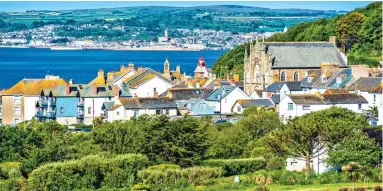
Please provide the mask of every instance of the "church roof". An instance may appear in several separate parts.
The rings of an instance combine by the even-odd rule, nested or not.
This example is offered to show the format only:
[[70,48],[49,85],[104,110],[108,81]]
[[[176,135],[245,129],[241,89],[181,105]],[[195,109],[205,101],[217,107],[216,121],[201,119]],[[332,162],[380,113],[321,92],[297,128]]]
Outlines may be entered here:
[[265,45],[266,53],[271,54],[272,64],[272,68],[320,68],[322,63],[326,62],[329,63],[338,63],[341,68],[347,66],[347,62],[345,58],[342,54],[332,43],[326,42],[266,42]]

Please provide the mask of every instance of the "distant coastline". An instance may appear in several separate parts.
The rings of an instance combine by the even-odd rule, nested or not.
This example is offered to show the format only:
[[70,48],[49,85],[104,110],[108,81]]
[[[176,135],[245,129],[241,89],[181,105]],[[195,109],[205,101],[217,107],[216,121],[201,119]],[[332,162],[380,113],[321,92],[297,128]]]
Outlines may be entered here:
[[1,45],[0,48],[39,48],[43,49],[60,50],[108,50],[129,51],[191,51],[212,50],[227,50],[225,49],[212,49],[204,48],[206,49],[194,48],[174,47],[156,47],[158,46],[148,47],[133,48],[129,47],[78,47],[58,46],[54,46],[50,47],[46,46],[7,46]]

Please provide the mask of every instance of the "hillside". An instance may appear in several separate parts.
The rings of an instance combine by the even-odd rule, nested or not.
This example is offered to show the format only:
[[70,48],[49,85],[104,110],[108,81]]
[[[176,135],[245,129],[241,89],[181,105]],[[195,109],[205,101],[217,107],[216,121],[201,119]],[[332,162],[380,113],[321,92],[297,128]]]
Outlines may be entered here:
[[[332,18],[320,19],[315,21],[299,23],[293,26],[285,33],[278,33],[265,40],[270,42],[275,41],[283,42],[290,41],[328,41],[330,36],[336,36],[338,48],[342,51],[345,52],[348,57],[349,64],[368,64],[372,66],[377,66],[382,55],[382,6],[381,2],[374,2],[363,8],[359,8],[345,15],[339,15]],[[213,70],[216,74],[223,75],[228,70],[233,73],[237,73],[243,76],[243,57],[245,47],[249,49],[249,44],[243,44],[221,56],[213,66]]]

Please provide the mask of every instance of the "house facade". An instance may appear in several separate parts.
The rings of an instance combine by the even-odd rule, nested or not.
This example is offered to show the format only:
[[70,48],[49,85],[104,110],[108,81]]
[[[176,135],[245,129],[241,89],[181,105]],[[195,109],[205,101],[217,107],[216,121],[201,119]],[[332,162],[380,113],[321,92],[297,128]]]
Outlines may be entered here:
[[234,86],[231,86],[225,85],[221,87],[214,90],[210,95],[206,97],[206,101],[213,107],[216,113],[227,114],[232,114],[232,107],[237,100],[240,99],[250,99],[250,96],[248,95],[238,87]]
[[248,107],[252,106],[265,107],[265,108],[274,107],[275,105],[270,98],[265,98],[267,99],[241,99],[236,101],[232,107],[232,113],[235,113],[242,114],[244,110]]

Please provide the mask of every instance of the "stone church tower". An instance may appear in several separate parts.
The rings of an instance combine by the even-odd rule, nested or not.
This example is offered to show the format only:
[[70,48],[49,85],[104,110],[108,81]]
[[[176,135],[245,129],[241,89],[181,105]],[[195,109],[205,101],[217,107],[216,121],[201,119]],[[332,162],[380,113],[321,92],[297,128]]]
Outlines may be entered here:
[[163,74],[164,72],[164,77],[168,79],[171,79],[170,68],[170,64],[168,60],[168,59],[167,57],[164,63],[164,70]]
[[272,83],[271,66],[271,61],[270,57],[266,53],[266,48],[264,42],[258,42],[257,38],[255,45],[252,39],[250,45],[250,51],[249,55],[246,48],[245,50],[244,59],[244,88],[246,93],[250,95],[256,90],[263,90],[264,88]]

